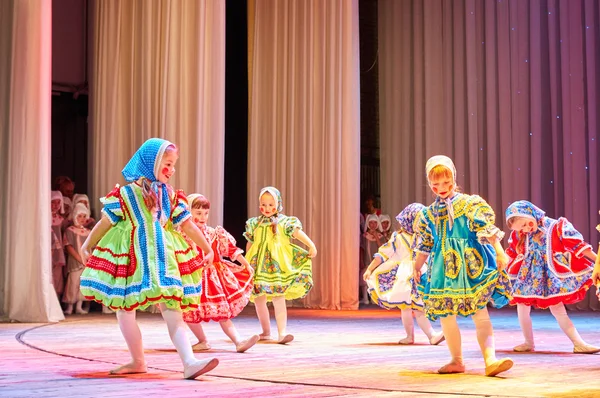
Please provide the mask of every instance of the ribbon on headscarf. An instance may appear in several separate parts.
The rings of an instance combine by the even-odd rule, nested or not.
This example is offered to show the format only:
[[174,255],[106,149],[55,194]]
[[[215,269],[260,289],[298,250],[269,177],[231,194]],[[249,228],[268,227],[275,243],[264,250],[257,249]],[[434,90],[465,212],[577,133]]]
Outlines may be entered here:
[[163,224],[170,215],[171,211],[171,207],[167,185],[158,181],[157,175],[159,174],[159,169],[162,158],[167,147],[175,145],[167,140],[156,138],[151,138],[144,142],[141,147],[137,150],[121,172],[126,181],[133,182],[141,178],[144,178],[151,182],[150,186],[158,198],[157,217]]

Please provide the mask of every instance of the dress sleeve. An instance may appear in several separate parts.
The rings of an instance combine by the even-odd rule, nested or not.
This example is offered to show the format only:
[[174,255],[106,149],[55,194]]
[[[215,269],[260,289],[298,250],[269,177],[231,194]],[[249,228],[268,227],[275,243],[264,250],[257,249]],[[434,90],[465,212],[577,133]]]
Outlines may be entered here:
[[583,257],[583,252],[588,249],[593,250],[592,246],[589,243],[585,242],[581,233],[575,229],[573,225],[565,218],[560,217],[556,225],[556,234],[565,248],[574,254],[577,259]]
[[246,221],[245,228],[244,237],[251,243],[255,242],[254,241],[254,233],[258,225],[258,219],[257,217],[253,217]]
[[191,218],[191,214],[189,210],[186,196],[183,190],[176,190],[175,193],[175,203],[173,208],[171,212],[171,220],[174,228],[178,228],[180,226],[186,221]]
[[294,233],[297,229],[302,229],[302,225],[299,219],[295,217],[291,216],[286,216],[286,219],[284,220],[284,224],[283,224],[285,232],[286,235],[291,238]]
[[393,255],[397,248],[396,240],[398,235],[397,232],[394,232],[389,240],[379,248],[377,253],[373,256],[380,258],[382,262],[386,261]]
[[104,197],[100,198],[100,200],[103,205],[102,214],[108,218],[113,226],[124,218],[122,206],[123,206],[120,191],[120,187],[118,183],[112,191],[111,191]]
[[236,246],[236,241],[234,237],[230,234],[221,226],[216,226],[215,231],[216,235],[219,242],[219,250],[222,256],[235,260],[239,255],[243,254],[244,251]]
[[425,212],[427,212],[428,208],[419,212],[416,217],[414,222],[413,227],[415,233],[413,242],[412,246],[412,250],[415,252],[424,254],[429,255],[433,247],[434,241],[433,234]]
[[472,231],[476,233],[478,239],[481,244],[491,244],[490,238],[495,236],[500,240],[505,236],[504,232],[495,226],[495,213],[489,204],[482,198],[476,195],[473,195],[470,200],[466,214],[469,221],[469,226]]
[[67,228],[64,233],[63,236],[63,245],[65,248],[69,245],[74,247],[77,251],[78,249],[77,242],[77,238],[75,234],[71,229],[72,228]]

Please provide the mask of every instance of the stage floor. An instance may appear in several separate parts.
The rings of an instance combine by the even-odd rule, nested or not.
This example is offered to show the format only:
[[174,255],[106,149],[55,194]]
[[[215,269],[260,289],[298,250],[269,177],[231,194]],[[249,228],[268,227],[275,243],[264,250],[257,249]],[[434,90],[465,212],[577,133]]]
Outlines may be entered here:
[[[417,327],[415,346],[401,346],[396,343],[403,335],[399,312],[371,307],[357,311],[324,311],[289,308],[289,330],[297,340],[286,346],[261,342],[244,354],[238,354],[216,323],[204,324],[213,349],[209,352],[197,353],[198,357],[215,356],[222,362],[215,370],[193,381],[182,379],[182,366],[169,338],[166,326],[159,314],[140,313],[138,317],[145,344],[149,373],[129,376],[108,376],[107,371],[130,360],[114,315],[75,315],[58,324],[0,324],[0,397],[203,397],[425,397],[480,396],[515,397],[600,397],[600,355],[578,355],[572,353],[572,346],[547,310],[532,312],[538,352],[532,353],[513,353],[511,347],[523,341],[514,309],[490,311],[495,330],[498,355],[513,357],[515,367],[500,377],[490,378],[483,376],[484,367],[470,319],[460,319],[467,373],[462,375],[440,375],[434,372],[449,359],[446,345],[431,346]],[[600,313],[569,313],[582,337],[592,344],[600,345]],[[242,336],[258,333],[260,328],[252,307],[247,309],[234,321]]]

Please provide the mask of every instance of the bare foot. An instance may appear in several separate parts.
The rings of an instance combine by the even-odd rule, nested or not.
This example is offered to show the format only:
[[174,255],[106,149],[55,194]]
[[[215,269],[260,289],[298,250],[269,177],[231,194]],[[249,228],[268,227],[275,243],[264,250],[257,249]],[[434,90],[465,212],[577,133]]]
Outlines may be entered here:
[[109,374],[113,375],[136,374],[143,373],[147,373],[147,366],[145,362],[131,362],[120,366],[110,371]]
[[509,358],[505,358],[496,361],[488,366],[486,366],[485,370],[486,376],[492,377],[498,375],[498,374],[510,369],[514,365],[513,361]]
[[192,346],[193,351],[206,351],[211,349],[211,345],[206,341],[202,341],[204,342],[199,342]]
[[249,338],[243,341],[238,344],[236,344],[236,350],[238,353],[242,353],[246,351],[253,346],[259,341],[260,337],[258,335],[254,335]]
[[285,344],[289,343],[294,340],[294,336],[290,334],[287,334],[279,338],[278,343],[279,344]]
[[414,344],[414,337],[408,336],[403,339],[401,339],[398,343],[398,344],[403,345],[410,345]]
[[438,371],[439,374],[445,374],[464,373],[465,371],[465,365],[462,363],[453,361],[441,367]]

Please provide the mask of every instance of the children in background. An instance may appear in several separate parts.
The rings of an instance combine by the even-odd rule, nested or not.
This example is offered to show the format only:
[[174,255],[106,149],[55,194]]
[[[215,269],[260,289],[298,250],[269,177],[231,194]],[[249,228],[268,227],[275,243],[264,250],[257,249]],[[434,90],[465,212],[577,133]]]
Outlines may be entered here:
[[[236,346],[236,351],[242,353],[253,347],[260,338],[257,334],[243,341],[231,319],[238,315],[248,303],[253,286],[253,270],[243,256],[243,250],[237,248],[235,239],[221,226],[214,228],[207,225],[211,203],[201,194],[192,194],[187,197],[194,222],[211,246],[215,255],[213,263],[204,265],[203,269],[202,292],[198,309],[184,314],[184,319],[193,333],[200,341],[192,347],[196,350],[208,350],[212,347],[208,342],[200,322],[217,321],[224,332]],[[233,261],[239,261],[241,266],[223,258],[227,257]]]
[[[265,187],[260,191],[259,198],[261,216],[247,220],[245,236],[248,241],[246,258],[255,271],[253,292],[250,299],[255,303],[256,310],[262,329],[260,340],[270,340],[270,319],[267,302],[272,301],[275,311],[275,315],[278,331],[278,343],[285,344],[293,340],[293,335],[287,333],[287,312],[285,300],[291,300],[304,297],[312,287],[312,258],[316,256],[317,250],[311,239],[303,232],[301,222],[295,217],[288,216],[283,214],[283,205],[280,192],[275,187]],[[309,248],[308,252],[290,241],[291,237],[299,240]]]
[[[147,369],[140,330],[135,318],[136,310],[159,304],[162,315],[167,324],[170,337],[183,363],[185,379],[192,379],[213,369],[218,363],[217,359],[195,359],[181,312],[197,308],[200,301],[203,264],[212,262],[213,253],[202,233],[192,221],[184,193],[173,189],[168,183],[175,171],[175,165],[178,159],[178,151],[175,145],[163,139],[153,138],[146,141],[133,156],[122,171],[124,178],[131,184],[121,187],[117,186],[105,197],[101,199],[104,205],[102,218],[96,225],[81,248],[82,260],[86,267],[81,277],[81,292],[88,299],[94,300],[116,311],[118,323],[132,357],[131,362],[112,370],[111,374],[145,373]],[[204,260],[187,242],[179,232],[178,227],[204,251]]]
[[[495,217],[493,210],[480,196],[458,193],[456,183],[456,170],[451,159],[445,156],[434,156],[426,162],[426,175],[431,189],[436,196],[435,202],[422,211],[415,224],[414,248],[417,253],[414,268],[415,280],[421,280],[425,312],[432,321],[440,317],[442,328],[451,356],[451,361],[437,371],[441,373],[464,373],[465,367],[462,356],[461,335],[456,316],[473,316],[478,340],[485,362],[485,374],[490,377],[510,369],[513,365],[512,359],[496,359],[493,330],[487,309],[488,302],[497,307],[507,305],[510,299],[510,283],[504,269],[509,261],[499,242],[505,234],[494,225]],[[421,269],[428,257],[427,276],[421,279]]]
[[56,240],[53,241],[52,248],[52,282],[59,299],[64,291],[64,278],[63,269],[66,263],[62,241],[62,225],[64,221],[63,212],[63,197],[60,191],[51,191],[51,206],[52,222],[51,226],[53,234]]
[[392,233],[391,226],[391,220],[390,216],[386,214],[383,214],[379,216],[379,220],[381,229],[380,233],[381,232],[383,236],[383,241],[388,241],[391,237]]
[[[381,245],[386,242],[382,233],[381,232],[381,226],[379,217],[375,214],[370,214],[366,216],[365,227],[362,238],[364,249],[363,267],[368,266]],[[359,283],[361,297],[360,304],[369,304],[369,300],[368,287],[366,282],[362,276],[366,270],[366,267],[358,270],[360,274]]]
[[[420,327],[427,336],[431,345],[436,345],[443,341],[444,337],[442,332],[436,333],[430,322],[423,314],[423,303],[416,295],[413,289],[413,253],[411,248],[414,234],[413,225],[415,218],[424,207],[421,203],[412,203],[405,208],[396,218],[399,224],[398,230],[394,232],[388,242],[380,247],[364,274],[363,278],[367,283],[372,300],[382,307],[388,309],[401,308],[402,321],[407,336],[398,343],[405,345],[414,344],[414,333],[413,314]],[[425,264],[421,271],[425,274]]]
[[[594,268],[592,275],[592,281],[593,283],[596,287],[596,292],[599,299],[600,299],[600,256],[597,255]],[[599,225],[595,228],[600,232],[600,225]],[[599,243],[599,249],[598,249],[600,252],[600,245]]]
[[587,291],[592,284],[593,265],[597,258],[590,245],[584,241],[582,236],[566,218],[553,219],[545,216],[545,212],[529,202],[521,200],[513,203],[506,209],[506,223],[512,231],[506,252],[510,259],[507,270],[512,282],[512,303],[517,305],[518,315],[525,342],[514,347],[514,351],[527,352],[535,350],[530,312],[532,307],[549,308],[561,328],[574,345],[573,353],[590,354],[600,352],[600,348],[587,344],[581,337],[568,316],[564,305],[578,302],[584,299]]
[[85,267],[79,253],[80,249],[90,232],[85,226],[89,217],[89,210],[82,203],[75,205],[73,212],[73,225],[67,228],[64,234],[64,245],[68,254],[67,269],[67,280],[62,300],[67,305],[64,311],[66,315],[72,314],[74,305],[76,314],[86,314],[89,312],[81,307],[85,299],[80,292],[80,277]]

